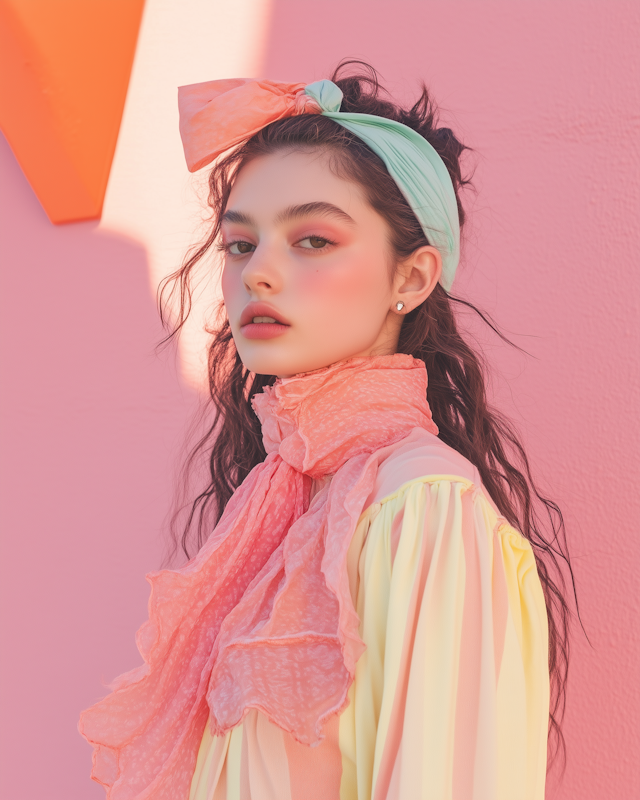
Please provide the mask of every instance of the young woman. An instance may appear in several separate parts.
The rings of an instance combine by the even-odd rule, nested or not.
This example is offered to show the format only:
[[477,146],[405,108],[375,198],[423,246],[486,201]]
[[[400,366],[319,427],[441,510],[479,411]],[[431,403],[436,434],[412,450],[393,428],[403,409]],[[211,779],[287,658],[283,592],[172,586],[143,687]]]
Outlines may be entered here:
[[[560,512],[535,489],[524,450],[512,430],[487,404],[481,363],[457,331],[451,287],[459,257],[463,145],[438,120],[426,91],[408,111],[385,99],[373,72],[345,77],[348,61],[328,80],[309,85],[243,80],[214,81],[180,89],[181,129],[189,168],[196,171],[218,158],[210,174],[211,232],[206,242],[164,286],[182,299],[178,331],[189,312],[192,269],[216,246],[224,251],[222,318],[209,350],[210,388],[215,417],[201,447],[210,448],[211,485],[196,499],[182,542],[187,553],[193,531],[200,551],[183,568],[151,574],[150,619],[137,635],[145,664],[115,681],[112,694],[82,715],[81,731],[95,747],[93,776],[114,800],[414,800],[531,800],[544,798],[548,728],[557,736],[566,675],[567,615],[557,557],[565,558]],[[547,512],[548,531],[540,524],[535,504]],[[212,509],[216,523],[207,539],[206,518]]]

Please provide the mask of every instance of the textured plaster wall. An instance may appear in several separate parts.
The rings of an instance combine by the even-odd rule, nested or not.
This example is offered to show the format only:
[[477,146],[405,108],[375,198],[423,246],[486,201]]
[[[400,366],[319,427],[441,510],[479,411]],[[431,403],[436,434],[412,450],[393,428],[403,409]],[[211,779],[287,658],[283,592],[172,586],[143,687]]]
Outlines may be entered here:
[[176,85],[239,74],[309,81],[325,76],[340,57],[357,56],[374,63],[396,96],[409,99],[421,77],[428,82],[452,126],[477,150],[476,196],[469,196],[470,223],[465,260],[456,290],[489,311],[530,358],[481,335],[496,370],[495,398],[522,428],[538,475],[565,512],[589,645],[576,633],[566,730],[569,762],[563,784],[553,781],[548,797],[594,800],[635,798],[640,791],[637,724],[640,713],[638,617],[638,365],[638,196],[639,6],[630,2],[434,2],[382,1],[234,0],[148,0],[102,223],[52,228],[3,140],[0,144],[2,385],[2,669],[3,727],[0,798],[79,800],[103,797],[102,789],[88,782],[89,748],[76,734],[77,713],[103,692],[101,682],[139,663],[132,635],[145,616],[148,590],[142,574],[160,564],[164,544],[160,535],[173,490],[175,463],[201,375],[202,336],[191,327],[176,364],[152,352],[160,334],[154,306],[154,288],[201,232],[198,184],[184,170],[177,130]]
[[469,197],[470,227],[465,262],[455,289],[491,313],[515,342],[533,356],[526,359],[489,339],[487,355],[502,377],[496,380],[496,399],[522,429],[538,475],[565,512],[583,617],[592,647],[576,632],[566,727],[568,766],[562,786],[552,780],[548,797],[594,800],[640,797],[639,721],[640,710],[638,590],[640,519],[637,484],[639,455],[638,392],[640,279],[638,269],[640,37],[640,6],[631,2],[459,2],[327,0],[321,4],[286,0],[274,0],[264,75],[308,82],[325,76],[343,56],[362,57],[374,64],[397,97],[410,99],[423,78],[447,112],[445,118],[477,152],[476,197]]

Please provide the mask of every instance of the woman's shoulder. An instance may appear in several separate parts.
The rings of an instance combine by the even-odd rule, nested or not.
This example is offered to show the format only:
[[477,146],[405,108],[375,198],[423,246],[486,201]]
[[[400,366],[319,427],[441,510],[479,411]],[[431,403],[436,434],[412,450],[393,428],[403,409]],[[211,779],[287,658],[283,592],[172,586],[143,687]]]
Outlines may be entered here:
[[421,481],[427,478],[457,479],[481,487],[481,481],[477,468],[467,459],[436,436],[426,431],[421,430],[389,449],[380,460],[374,489],[368,500],[368,504],[382,502],[387,498],[397,493],[399,489],[415,481]]
[[[412,531],[411,519],[417,523],[416,509],[421,507],[420,495],[427,491],[432,508],[437,509],[434,515],[444,526],[449,537],[464,538],[462,521],[464,514],[472,511],[473,526],[487,535],[478,537],[476,544],[484,540],[489,549],[495,533],[503,551],[509,552],[509,569],[518,572],[527,572],[522,565],[535,565],[531,544],[503,515],[483,484],[479,471],[471,462],[436,436],[425,431],[415,429],[411,436],[381,454],[375,485],[364,508],[368,523],[386,530],[393,536],[421,534],[423,525],[418,525],[420,530]],[[465,506],[464,497],[471,499],[471,505]],[[454,513],[448,512],[451,507],[456,509]],[[407,515],[407,502],[411,510]],[[384,506],[385,514],[379,514]]]
[[[407,499],[416,489],[420,491],[429,484],[438,484],[437,502],[447,504],[470,492],[488,531],[496,531],[501,539],[509,540],[511,546],[524,550],[531,550],[530,543],[505,518],[483,484],[479,471],[469,460],[436,436],[424,430],[415,430],[410,436],[385,452],[379,461],[376,482],[364,508],[370,510],[390,502],[390,512],[397,513],[402,510]],[[452,484],[447,488],[441,484]]]

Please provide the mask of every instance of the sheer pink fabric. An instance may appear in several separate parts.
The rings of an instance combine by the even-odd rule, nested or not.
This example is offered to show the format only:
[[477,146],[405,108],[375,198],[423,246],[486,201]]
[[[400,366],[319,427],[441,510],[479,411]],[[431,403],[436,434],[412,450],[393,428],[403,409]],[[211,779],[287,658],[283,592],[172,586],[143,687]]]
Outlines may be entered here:
[[[184,800],[188,795],[199,744],[208,717],[215,736],[236,727],[250,708],[256,708],[304,745],[320,741],[324,721],[344,708],[356,661],[363,649],[348,584],[346,555],[355,526],[375,483],[378,463],[386,446],[399,442],[417,427],[437,433],[426,399],[427,376],[423,362],[399,354],[342,362],[314,372],[279,381],[254,399],[254,407],[261,421],[267,458],[252,471],[231,499],[217,527],[198,555],[181,570],[150,573],[149,621],[138,631],[137,642],[145,664],[115,680],[112,694],[82,714],[79,730],[95,748],[93,778],[106,786],[109,800]],[[327,475],[335,477],[309,501],[311,481]]]

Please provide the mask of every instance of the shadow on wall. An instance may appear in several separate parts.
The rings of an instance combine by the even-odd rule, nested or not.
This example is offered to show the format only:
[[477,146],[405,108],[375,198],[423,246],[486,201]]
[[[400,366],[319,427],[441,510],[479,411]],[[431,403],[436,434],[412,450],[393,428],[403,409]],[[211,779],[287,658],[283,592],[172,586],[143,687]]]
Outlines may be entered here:
[[148,586],[142,575],[160,566],[164,544],[161,534],[172,499],[177,445],[193,407],[194,396],[179,384],[173,364],[157,358],[154,349],[162,334],[149,284],[146,254],[137,243],[99,230],[94,222],[52,227],[26,181],[4,138],[0,138],[1,199],[2,445],[2,588],[3,642],[1,687],[5,725],[0,750],[3,756],[1,796],[18,800],[47,797],[53,800],[84,800],[104,797],[103,789],[89,780],[90,749],[76,731],[78,712],[106,693],[103,683],[140,663],[133,634],[146,617]]

